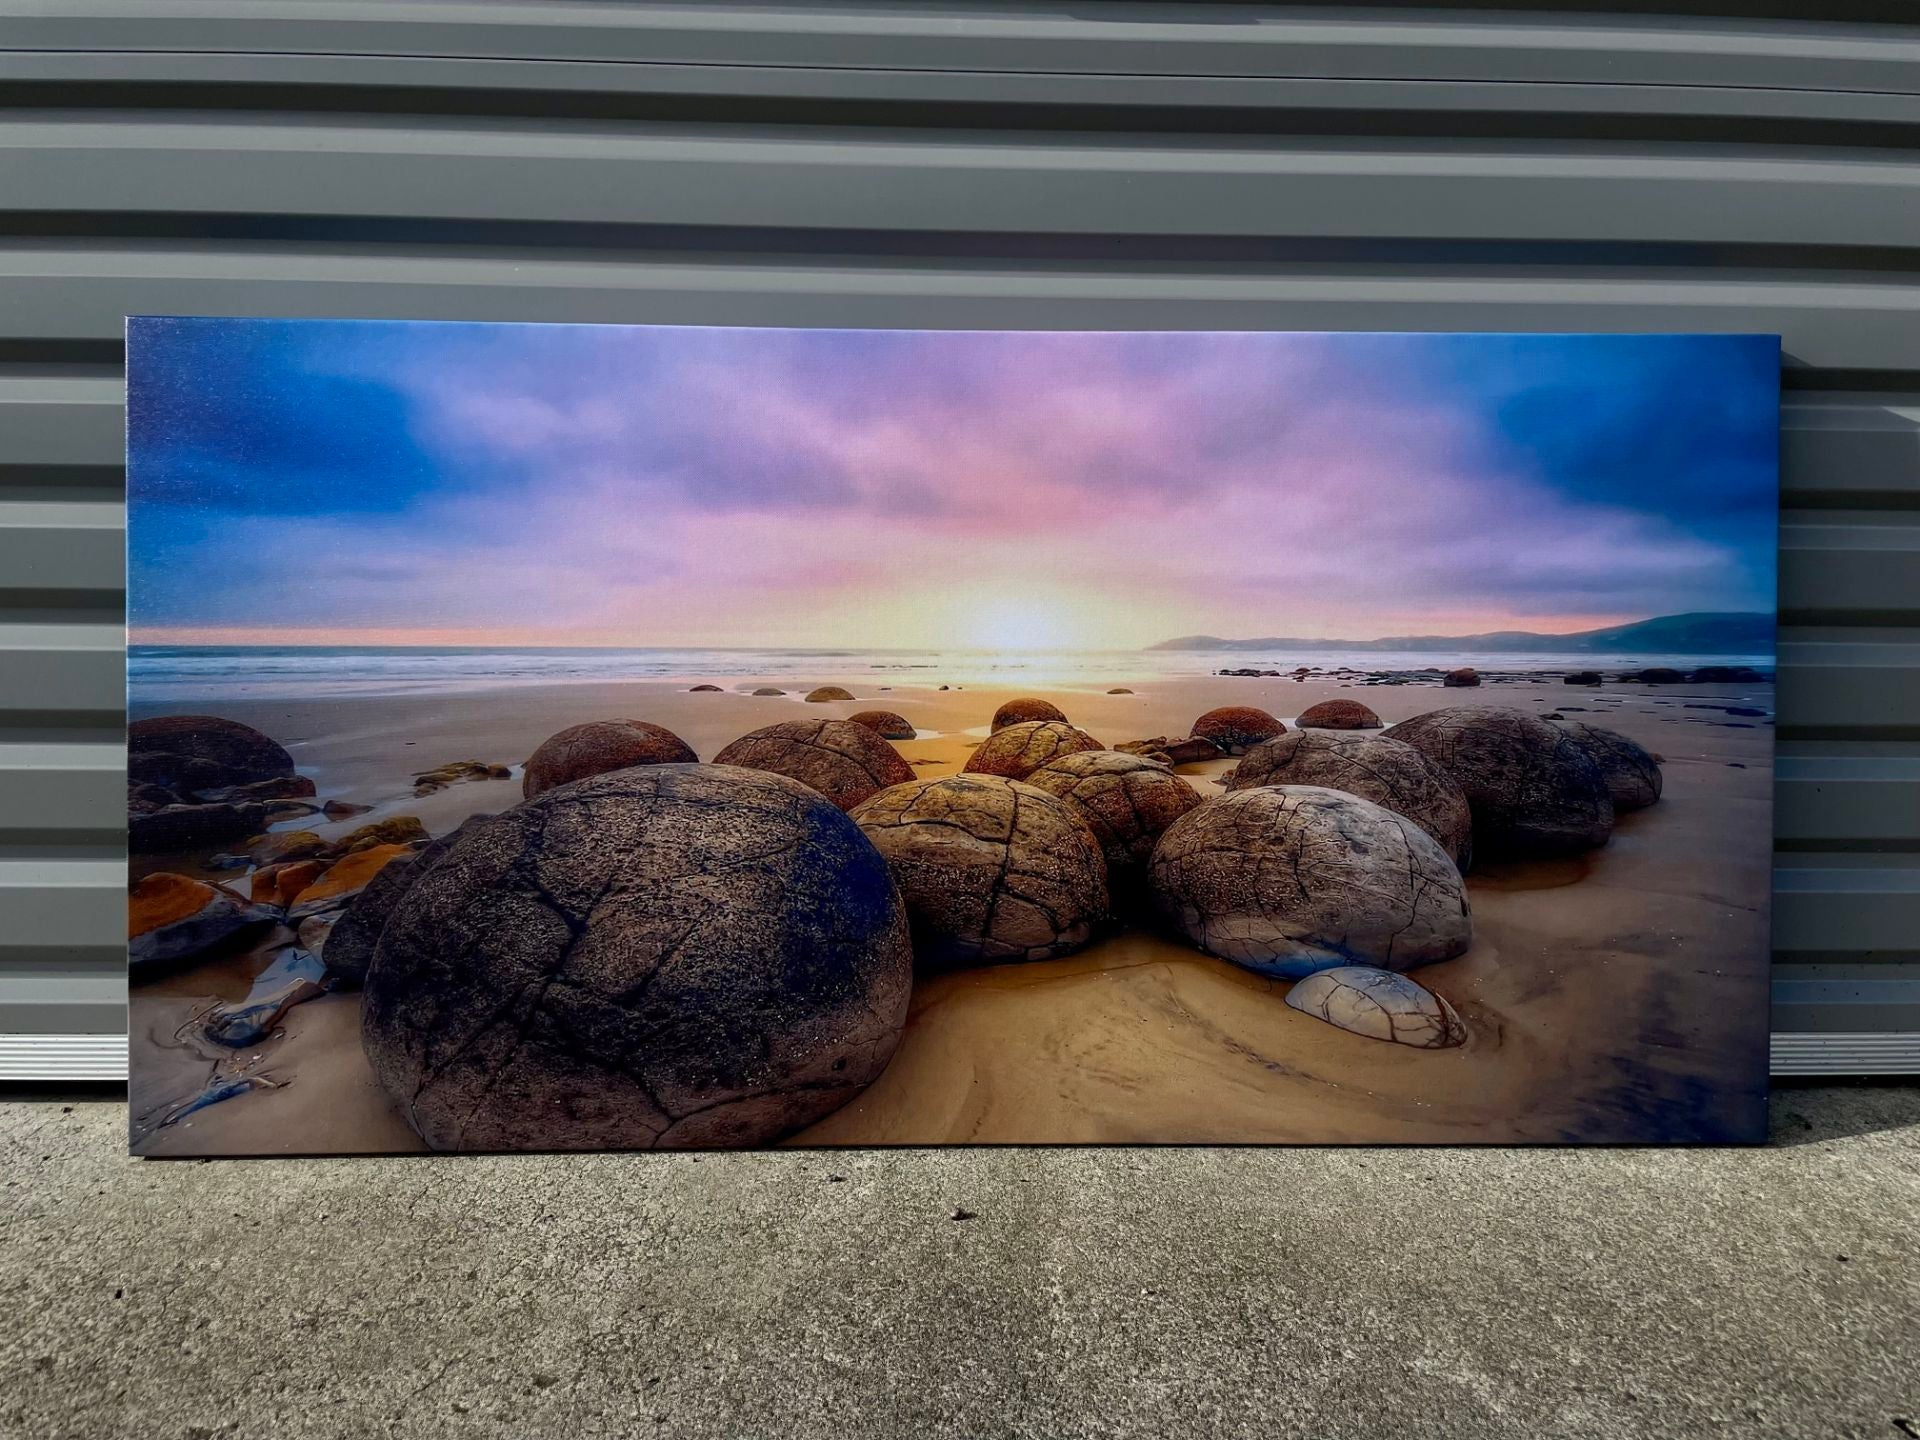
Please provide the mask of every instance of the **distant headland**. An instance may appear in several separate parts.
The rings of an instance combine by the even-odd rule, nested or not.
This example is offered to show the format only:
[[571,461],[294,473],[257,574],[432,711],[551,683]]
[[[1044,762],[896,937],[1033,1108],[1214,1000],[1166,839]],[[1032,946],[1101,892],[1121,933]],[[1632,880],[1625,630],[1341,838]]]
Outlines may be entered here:
[[1147,647],[1157,651],[1460,651],[1530,653],[1765,654],[1774,649],[1775,623],[1773,615],[1757,612],[1696,612],[1659,617],[1586,631],[1558,634],[1514,630],[1450,636],[1431,635],[1386,637],[1369,640],[1268,637],[1229,639],[1206,635],[1181,636]]

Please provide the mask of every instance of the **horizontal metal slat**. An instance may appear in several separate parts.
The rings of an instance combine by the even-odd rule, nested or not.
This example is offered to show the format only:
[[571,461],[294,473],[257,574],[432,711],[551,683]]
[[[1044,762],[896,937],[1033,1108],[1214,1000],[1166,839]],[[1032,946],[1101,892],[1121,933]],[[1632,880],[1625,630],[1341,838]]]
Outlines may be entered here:
[[1845,616],[1860,624],[1902,625],[1920,622],[1920,512],[1883,514],[1836,511],[1824,516],[1802,511],[1787,517],[1780,530],[1779,606],[1782,612],[1808,624],[1833,623],[1828,616]]
[[1103,6],[1094,24],[1083,7],[952,2],[920,13],[909,6],[735,4],[525,5],[388,0],[379,6],[335,0],[291,6],[196,0],[71,0],[55,7],[10,0],[0,8],[18,48],[470,56],[546,60],[1127,74],[1311,75],[1675,85],[1701,82],[1769,88],[1920,92],[1920,46],[1909,32],[1881,27],[1614,16],[1601,23],[1530,23],[1482,13],[1292,14],[1213,6]]
[[1774,873],[1773,942],[1775,961],[1854,960],[1912,964],[1920,961],[1920,861],[1910,856],[1832,855],[1783,856]]
[[43,859],[0,859],[0,972],[4,970],[12,952],[18,952],[21,962],[44,962],[50,950],[107,950],[125,956],[127,869],[124,859]]
[[1849,744],[1845,742],[1785,741],[1778,746],[1775,761],[1775,837],[1783,845],[1849,846],[1864,850],[1920,847],[1920,742]]
[[1920,643],[1909,631],[1889,630],[1887,639],[1837,640],[1798,640],[1792,628],[1785,628],[1778,649],[1778,721],[1783,728],[1842,733],[1853,738],[1912,738],[1920,734]]
[[[1431,267],[1287,264],[1150,267],[1109,261],[1069,265],[971,259],[963,252],[926,260],[688,255],[598,257],[534,251],[383,252],[367,247],[222,246],[203,243],[0,247],[0,341],[119,340],[127,314],[210,314],[638,323],[979,327],[1627,331],[1737,331],[1784,334],[1790,366],[1920,373],[1920,284],[1714,272],[1502,275]],[[1877,419],[1871,407],[1821,404],[1806,417],[1852,453],[1902,447],[1912,456],[1916,424]]]
[[117,591],[125,588],[125,508],[122,504],[81,501],[0,503],[0,598],[8,591]]
[[113,833],[125,828],[126,753],[122,744],[0,742],[0,844],[6,843],[9,832],[53,833],[68,832]]
[[251,124],[48,119],[0,125],[0,212],[235,214],[971,232],[1614,241],[1853,245],[1865,234],[1888,246],[1920,244],[1920,165],[1877,155],[1706,153],[1599,153],[1573,145],[1495,153],[1486,144],[1387,146],[1041,143],[947,135],[938,140],[646,133],[487,124]]
[[124,708],[125,662],[125,629],[123,624],[15,624],[0,624],[0,720],[15,712],[119,712]]

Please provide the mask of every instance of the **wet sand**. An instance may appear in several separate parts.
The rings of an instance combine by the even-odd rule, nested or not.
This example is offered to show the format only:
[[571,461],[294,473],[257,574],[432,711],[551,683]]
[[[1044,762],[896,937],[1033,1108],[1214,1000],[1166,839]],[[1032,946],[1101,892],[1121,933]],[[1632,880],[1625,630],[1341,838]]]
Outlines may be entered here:
[[[388,815],[417,814],[432,834],[519,800],[518,765],[547,734],[585,720],[628,716],[669,726],[705,758],[744,732],[780,720],[895,709],[928,737],[896,746],[922,776],[956,773],[999,703],[1019,693],[1048,697],[1103,743],[1186,732],[1195,716],[1219,704],[1256,704],[1287,720],[1324,698],[1359,698],[1390,723],[1443,705],[1515,705],[1614,727],[1666,757],[1662,802],[1622,819],[1609,846],[1576,860],[1478,867],[1468,876],[1476,939],[1465,956],[1414,973],[1459,1009],[1472,1035],[1459,1050],[1419,1051],[1349,1034],[1284,1006],[1287,982],[1263,979],[1150,932],[1118,932],[1061,961],[967,971],[918,982],[906,1037],[887,1072],[857,1100],[788,1141],[793,1144],[1690,1141],[1758,1131],[1764,1113],[1772,731],[1767,720],[1702,707],[1774,707],[1770,685],[1626,686],[1495,681],[1470,690],[1232,676],[1120,681],[1134,691],[875,685],[873,677],[822,673],[809,683],[845,685],[858,700],[807,705],[794,682],[726,679],[723,693],[687,694],[688,682],[554,685],[465,694],[226,702],[211,708],[282,740],[321,796],[374,807],[337,823],[291,822],[329,836]],[[358,996],[332,995],[293,1007],[273,1037],[221,1064],[268,1082],[155,1130],[142,1127],[206,1083],[214,1063],[171,1039],[199,1004],[242,996],[259,958],[227,957],[134,989],[132,1110],[140,1154],[380,1153],[421,1147],[373,1083],[358,1046]],[[429,797],[412,796],[410,773],[462,758],[513,764],[515,779],[460,783]],[[1234,760],[1180,768],[1204,796]],[[742,694],[762,682],[783,686],[786,697]],[[195,707],[135,707],[134,717]],[[142,868],[191,868],[172,858]]]

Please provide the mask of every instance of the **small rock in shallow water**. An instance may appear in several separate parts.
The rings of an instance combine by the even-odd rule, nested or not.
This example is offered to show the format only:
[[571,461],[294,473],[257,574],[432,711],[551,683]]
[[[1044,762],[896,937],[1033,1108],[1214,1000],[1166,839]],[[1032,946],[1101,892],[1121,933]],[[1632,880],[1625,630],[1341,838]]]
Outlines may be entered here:
[[1343,966],[1318,972],[1293,984],[1285,999],[1289,1007],[1359,1035],[1420,1048],[1445,1048],[1465,1043],[1466,1028],[1447,1001],[1400,974],[1371,967]]
[[328,800],[321,809],[327,819],[332,820],[347,818],[370,811],[373,806],[340,800]]

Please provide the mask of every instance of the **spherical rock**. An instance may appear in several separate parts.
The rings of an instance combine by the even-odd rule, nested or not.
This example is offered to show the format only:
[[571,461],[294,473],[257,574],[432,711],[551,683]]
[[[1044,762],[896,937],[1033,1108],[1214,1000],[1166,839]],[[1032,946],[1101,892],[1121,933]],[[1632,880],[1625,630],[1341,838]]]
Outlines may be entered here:
[[1012,779],[1023,779],[1042,766],[1063,755],[1102,748],[1097,740],[1067,723],[1059,721],[1031,721],[1012,724],[995,732],[971,753],[962,773],[995,775]]
[[688,693],[722,693],[722,687],[707,682],[690,687]]
[[127,727],[131,779],[162,785],[186,794],[220,786],[238,785],[294,774],[295,767],[287,750],[261,732],[236,721],[208,715],[174,715],[138,720]]
[[852,817],[885,858],[907,903],[918,964],[925,970],[1054,958],[1084,944],[1107,909],[1105,866],[1096,836],[1069,804],[1044,790],[1002,776],[962,775],[904,783],[879,793],[854,811]]
[[912,962],[904,907],[883,860],[850,820],[807,787],[784,777],[713,766],[664,765],[626,769],[572,783],[472,825],[404,891],[382,928],[366,983],[362,1040],[377,1079],[430,1148],[480,1150],[734,1147],[767,1143],[839,1107],[883,1070],[905,1026]]
[[1300,727],[1329,730],[1381,729],[1382,722],[1376,713],[1360,702],[1348,699],[1331,699],[1312,706],[1298,716],[1296,722]]
[[1207,711],[1194,722],[1191,733],[1194,737],[1209,740],[1228,754],[1242,755],[1251,747],[1285,733],[1287,727],[1275,717],[1262,709],[1246,706],[1226,706]]
[[1039,698],[1016,698],[1005,703],[996,710],[990,726],[990,732],[997,732],[1012,725],[1031,722],[1053,722],[1068,723],[1068,717],[1052,703]]
[[879,710],[870,710],[856,713],[848,718],[848,723],[864,726],[890,741],[915,739],[917,731],[911,722],[896,713]]
[[1513,707],[1460,707],[1428,712],[1388,728],[1385,736],[1414,746],[1453,778],[1465,794],[1473,815],[1475,857],[1482,859],[1526,859],[1573,853],[1604,844],[1611,835],[1614,813],[1605,778],[1575,739],[1559,727]]
[[1121,880],[1134,880],[1149,860],[1160,835],[1172,823],[1200,803],[1200,795],[1164,762],[1116,751],[1094,750],[1065,755],[1030,773],[1026,782],[1067,802],[1089,826],[1099,843],[1109,868],[1110,890]]
[[798,720],[765,727],[733,741],[714,757],[714,763],[786,775],[821,792],[842,810],[849,810],[881,789],[913,779],[912,767],[884,740],[865,726],[837,720]]
[[349,988],[364,985],[384,927],[408,889],[441,859],[467,829],[493,818],[484,814],[470,817],[454,830],[433,840],[422,850],[394,856],[377,869],[354,896],[350,897],[319,950],[327,969]]
[[1445,1048],[1465,1043],[1466,1030],[1450,1003],[1401,974],[1366,966],[1343,966],[1314,973],[1294,983],[1286,997],[1286,1005],[1353,1033],[1420,1048]]
[[1480,686],[1481,682],[1476,670],[1471,667],[1463,667],[1447,672],[1441,683],[1446,688],[1468,688]]
[[663,727],[641,720],[622,719],[582,723],[563,730],[544,740],[524,765],[522,795],[529,800],[553,787],[590,776],[637,765],[697,763],[697,755],[682,739]]
[[821,703],[852,700],[856,697],[840,686],[828,685],[816,688],[806,695],[805,701],[809,703]]
[[1361,964],[1399,971],[1462,954],[1472,940],[1469,907],[1461,875],[1438,843],[1410,820],[1354,795],[1314,786],[1261,786],[1209,799],[1174,823],[1162,837],[1149,866],[1150,882],[1160,911],[1201,949],[1260,973],[1292,978],[1339,966]]
[[1663,790],[1663,771],[1649,751],[1619,732],[1572,720],[1559,720],[1556,726],[1571,736],[1599,769],[1605,781],[1616,815],[1646,807],[1658,801]]
[[1296,731],[1254,747],[1223,782],[1229,791],[1265,785],[1311,785],[1353,794],[1412,820],[1437,841],[1463,873],[1470,866],[1473,850],[1473,818],[1465,793],[1447,772],[1413,747],[1388,736]]

